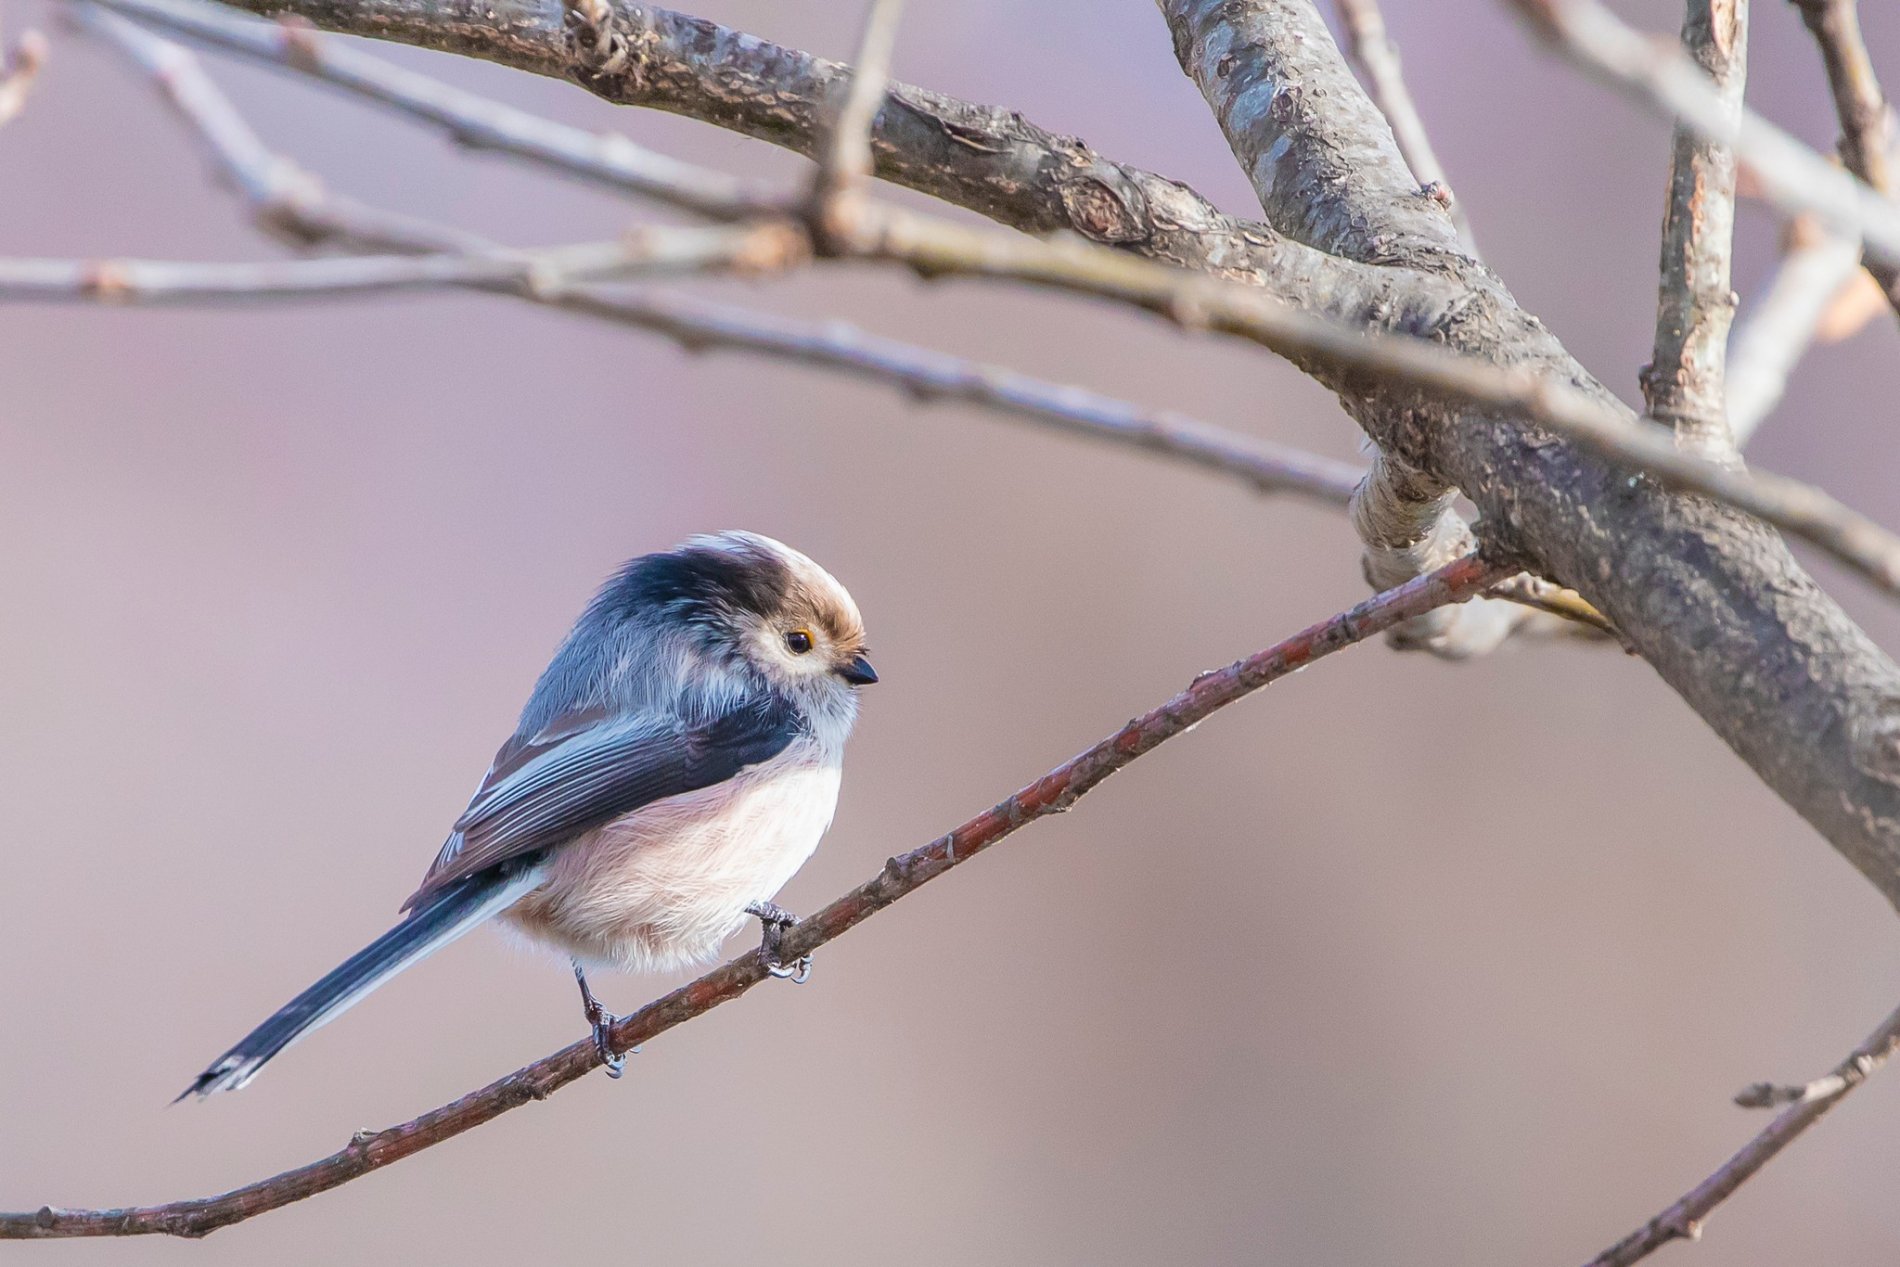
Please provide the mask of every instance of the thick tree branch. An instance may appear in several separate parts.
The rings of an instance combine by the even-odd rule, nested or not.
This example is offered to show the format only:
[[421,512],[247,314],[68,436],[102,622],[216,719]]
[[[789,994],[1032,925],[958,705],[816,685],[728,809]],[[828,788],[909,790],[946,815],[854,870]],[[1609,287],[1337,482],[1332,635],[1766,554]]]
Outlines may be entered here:
[[[1724,379],[1728,338],[1734,314],[1731,261],[1737,169],[1732,151],[1680,125],[1674,131],[1669,188],[1662,233],[1658,315],[1652,360],[1641,376],[1649,416],[1673,427],[1679,445],[1714,461],[1734,461],[1735,447],[1727,420]],[[1749,0],[1688,0],[1682,34],[1683,47],[1712,79],[1727,110],[1731,128],[1740,121],[1746,72]]]
[[[1471,556],[1362,604],[1223,669],[1204,673],[1179,694],[977,816],[915,851],[889,859],[878,875],[788,930],[781,953],[788,960],[809,955],[869,917],[1037,819],[1066,810],[1111,775],[1229,704],[1318,659],[1444,604],[1464,601],[1507,575],[1512,569]],[[215,1197],[156,1206],[105,1210],[42,1209],[0,1215],[0,1239],[147,1235],[199,1236],[339,1186],[458,1135],[526,1103],[544,1098],[599,1066],[599,1052],[590,1037],[405,1125],[357,1135],[345,1148],[324,1159]],[[744,993],[768,977],[763,960],[752,951],[618,1021],[611,1034],[614,1050],[627,1050]]]
[[[1338,55],[1324,21],[1309,0],[1244,0],[1240,3],[1169,3],[1163,0],[1178,59],[1197,82],[1218,87],[1209,101],[1275,229],[1334,255],[1368,262],[1417,264],[1439,253],[1462,259],[1464,254],[1446,207],[1419,186],[1384,119]],[[1286,89],[1296,70],[1298,91]]]
[[[1890,152],[1894,140],[1892,115],[1860,31],[1857,0],[1794,0],[1822,55],[1842,132],[1838,150],[1847,169],[1874,189],[1892,197],[1894,190]],[[1900,271],[1892,261],[1870,258],[1867,265],[1893,308],[1900,312]]]
[[1829,1075],[1799,1087],[1787,1088],[1769,1084],[1754,1084],[1735,1096],[1736,1102],[1746,1107],[1768,1107],[1779,1104],[1791,1105],[1715,1172],[1663,1212],[1591,1261],[1588,1267],[1629,1267],[1673,1239],[1698,1239],[1707,1217],[1742,1185],[1852,1091],[1900,1047],[1900,1010],[1895,1011]]
[[[613,137],[600,138],[474,97],[343,48],[333,48],[294,28],[289,37],[180,0],[113,0],[118,10],[218,46],[307,73],[447,129],[453,134],[590,179],[726,217],[748,214],[770,198],[713,200],[717,177],[666,179],[671,161],[636,151],[624,162]],[[1071,218],[1064,226],[1113,245],[1260,285],[1301,303],[1334,293],[1317,275],[1354,266],[1296,244],[1278,241],[1263,227],[1227,221],[1190,191],[1124,168],[1134,188],[1148,188],[1139,213],[1153,221],[1154,231],[1099,233],[1079,186],[1054,198]],[[1471,531],[1450,507],[1450,489],[1412,470],[1403,481],[1367,485],[1369,495],[1391,497],[1399,487],[1423,489],[1412,504],[1379,507],[1358,522],[1395,534],[1367,541],[1366,571],[1389,584],[1454,558],[1470,545]],[[1426,627],[1406,631],[1403,641],[1454,658],[1485,653],[1534,619],[1523,605],[1484,602],[1440,613]],[[776,49],[761,70],[721,73],[720,82],[746,81],[745,100],[779,91],[761,78],[788,60],[804,67],[800,79],[835,97],[851,83],[848,70]],[[605,0],[587,0],[570,14],[576,44],[597,62],[638,41],[611,32]],[[958,102],[941,107],[961,120],[988,120],[990,133],[971,132],[968,122],[944,124],[966,130],[962,141],[980,155],[1007,151],[1008,139],[994,127],[998,113]],[[811,217],[819,250],[832,251],[851,222],[838,215],[857,210],[826,201],[827,215]],[[862,118],[871,136],[892,124],[887,110]],[[1068,165],[1044,157],[1036,169],[1062,181]],[[1045,136],[1012,114],[1006,129],[1023,137]],[[1184,238],[1178,231],[1196,222],[1231,226]],[[1366,288],[1373,303],[1391,286],[1389,279],[1374,276]],[[1244,267],[1234,267],[1236,232],[1248,251]],[[596,91],[620,99],[595,76],[581,79]],[[1412,565],[1409,573],[1390,566],[1397,559]],[[808,112],[823,115],[822,101]],[[735,34],[732,47],[747,46]],[[1103,166],[1091,157],[1084,167]]]
[[[477,287],[668,336],[690,351],[730,348],[839,371],[900,387],[920,401],[956,399],[1088,438],[1121,442],[1197,467],[1232,475],[1261,492],[1292,491],[1329,504],[1345,505],[1361,481],[1356,467],[1220,428],[1170,411],[1151,411],[1114,399],[871,335],[840,321],[811,325],[695,300],[596,286],[573,286],[556,291],[508,285]],[[380,210],[325,192],[317,180],[266,147],[188,51],[94,5],[77,9],[80,26],[105,38],[147,72],[204,145],[224,182],[239,192],[259,229],[302,247],[328,245],[374,252],[409,251],[432,253],[499,251],[503,247],[462,230]],[[1524,574],[1495,585],[1490,593],[1561,618],[1538,632],[1615,634],[1613,628],[1574,592]]]

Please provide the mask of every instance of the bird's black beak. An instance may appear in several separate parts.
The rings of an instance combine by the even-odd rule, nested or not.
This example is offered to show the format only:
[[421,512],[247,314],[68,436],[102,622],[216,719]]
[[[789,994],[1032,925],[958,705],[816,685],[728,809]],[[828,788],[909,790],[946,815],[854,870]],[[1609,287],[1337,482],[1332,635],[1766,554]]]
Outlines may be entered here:
[[862,686],[875,683],[879,680],[878,675],[866,657],[860,654],[853,657],[847,664],[835,671],[841,678],[853,686]]

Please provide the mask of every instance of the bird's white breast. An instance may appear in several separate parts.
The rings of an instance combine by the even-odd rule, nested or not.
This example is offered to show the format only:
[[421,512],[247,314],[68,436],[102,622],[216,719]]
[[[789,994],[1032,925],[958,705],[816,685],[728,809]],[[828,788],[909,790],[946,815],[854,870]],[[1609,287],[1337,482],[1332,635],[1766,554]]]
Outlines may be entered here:
[[842,773],[835,751],[801,739],[778,756],[713,787],[661,800],[594,830],[558,850],[550,862],[547,881],[505,913],[507,922],[586,961],[637,969],[665,969],[711,960],[723,940],[744,922],[748,903],[770,899],[811,855],[832,820]]

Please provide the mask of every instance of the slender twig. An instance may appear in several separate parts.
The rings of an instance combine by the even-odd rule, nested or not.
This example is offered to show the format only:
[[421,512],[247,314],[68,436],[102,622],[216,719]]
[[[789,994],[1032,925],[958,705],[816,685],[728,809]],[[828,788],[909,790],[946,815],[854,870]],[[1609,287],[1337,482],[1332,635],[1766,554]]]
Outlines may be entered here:
[[[1649,415],[1673,427],[1679,445],[1714,461],[1736,461],[1726,413],[1725,386],[1726,351],[1735,302],[1731,285],[1731,260],[1737,171],[1733,151],[1679,124],[1674,131],[1669,188],[1662,233],[1658,312],[1652,361],[1640,377]],[[1682,31],[1683,48],[1708,75],[1722,99],[1730,126],[1740,121],[1746,72],[1749,0],[1688,0]]]
[[195,41],[288,70],[442,130],[458,144],[525,160],[583,182],[642,196],[716,218],[735,220],[784,200],[730,176],[641,147],[622,134],[596,132],[538,116],[365,53],[296,22],[271,23],[228,13],[213,6],[152,0],[106,1],[104,8]]
[[1632,424],[1582,391],[1526,368],[1492,365],[1415,339],[1372,335],[1297,311],[1253,290],[1076,243],[1003,236],[885,206],[857,245],[867,258],[900,261],[926,275],[959,275],[1004,279],[1106,297],[1248,340],[1304,362],[1319,361],[1411,386],[1429,394],[1519,418],[1671,487],[1715,497],[1809,541],[1889,591],[1900,594],[1900,537],[1813,487],[1777,474],[1728,468],[1678,450],[1666,429]]
[[1473,255],[1478,254],[1475,238],[1461,200],[1456,197],[1403,76],[1399,48],[1387,28],[1378,0],[1335,0],[1347,35],[1349,54],[1362,71],[1372,97],[1390,125],[1402,155],[1419,183],[1443,201],[1457,228],[1460,243]]
[[593,131],[553,121],[361,52],[291,19],[277,24],[232,16],[208,6],[159,4],[146,8],[128,5],[121,10],[135,19],[168,27],[227,50],[269,62],[437,128],[461,146],[531,160],[580,181],[634,194],[718,219],[738,219],[768,211],[784,203],[764,187],[644,148],[621,133]]
[[1673,1239],[1697,1239],[1708,1216],[1742,1185],[1853,1090],[1900,1047],[1900,1010],[1894,1012],[1829,1075],[1799,1087],[1785,1088],[1770,1084],[1755,1084],[1736,1095],[1736,1102],[1746,1107],[1769,1107],[1780,1104],[1791,1105],[1714,1173],[1657,1216],[1591,1261],[1588,1267],[1625,1267],[1639,1261]]
[[[1309,663],[1442,605],[1464,601],[1506,576],[1512,568],[1469,556],[1397,589],[1385,592],[1248,658],[1198,677],[1184,691],[927,845],[887,861],[879,874],[789,930],[780,953],[789,959],[808,955],[884,908],[1041,817],[1065,811],[1109,776],[1221,709]],[[0,1214],[0,1239],[158,1234],[198,1236],[328,1190],[421,1151],[569,1084],[600,1065],[599,1048],[590,1037],[404,1125],[357,1135],[345,1148],[324,1159],[215,1197],[130,1209],[78,1210],[43,1207],[36,1212]],[[751,951],[616,1022],[611,1035],[612,1048],[625,1051],[740,995],[769,977],[760,955]]]
[[1507,0],[1529,19],[1534,29],[1566,57],[1660,115],[1683,124],[1705,139],[1728,146],[1758,181],[1765,199],[1787,212],[1811,211],[1838,232],[1860,235],[1872,257],[1900,264],[1900,206],[1751,111],[1743,110],[1735,123],[1724,97],[1692,59],[1675,47],[1660,44],[1624,23],[1597,0]]
[[0,126],[4,126],[20,113],[46,61],[49,51],[48,42],[39,31],[30,29],[22,33],[10,53],[0,48]]
[[1893,123],[1886,97],[1877,76],[1859,24],[1857,0],[1792,0],[1810,31],[1823,58],[1842,133],[1839,149],[1846,168],[1876,189],[1891,191],[1891,156]]
[[1857,241],[1825,233],[1808,217],[1795,218],[1783,258],[1767,288],[1736,324],[1730,342],[1726,380],[1727,412],[1733,443],[1743,447],[1783,397],[1793,369],[1818,335],[1839,294],[1860,274],[1861,249]]
[[871,139],[877,114],[886,99],[893,50],[904,0],[870,0],[846,95],[831,124],[813,179],[810,216],[821,249],[855,217],[864,201],[873,167]]
[[207,263],[121,259],[0,259],[0,301],[99,301],[133,303],[253,302],[503,283],[551,293],[584,277],[781,268],[800,240],[781,225],[767,223],[749,227],[642,229],[620,241],[531,250],[419,256],[373,256],[252,263]]
[[[1892,114],[1861,33],[1856,0],[1793,0],[1821,52],[1842,132],[1838,150],[1846,169],[1875,189],[1890,196],[1895,192],[1890,155],[1894,137]],[[1895,310],[1900,312],[1900,269],[1891,261],[1872,257],[1867,265]]]

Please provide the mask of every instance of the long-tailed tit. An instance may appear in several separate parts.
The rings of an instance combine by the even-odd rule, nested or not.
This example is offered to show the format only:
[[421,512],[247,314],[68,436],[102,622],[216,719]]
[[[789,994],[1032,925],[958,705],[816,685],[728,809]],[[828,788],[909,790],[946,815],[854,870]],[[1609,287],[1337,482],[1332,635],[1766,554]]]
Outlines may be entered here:
[[267,1061],[404,969],[493,916],[570,956],[601,1057],[617,1075],[621,1059],[606,1040],[613,1020],[589,991],[583,965],[655,970],[708,961],[751,914],[766,926],[761,953],[776,976],[809,969],[779,962],[777,940],[792,920],[770,900],[813,852],[835,812],[843,750],[857,712],[856,689],[878,679],[865,655],[862,618],[845,588],[805,555],[761,535],[727,531],[634,559],[600,590],[540,677],[518,723],[394,927],[266,1020],[204,1071],[185,1095],[244,1087]]

